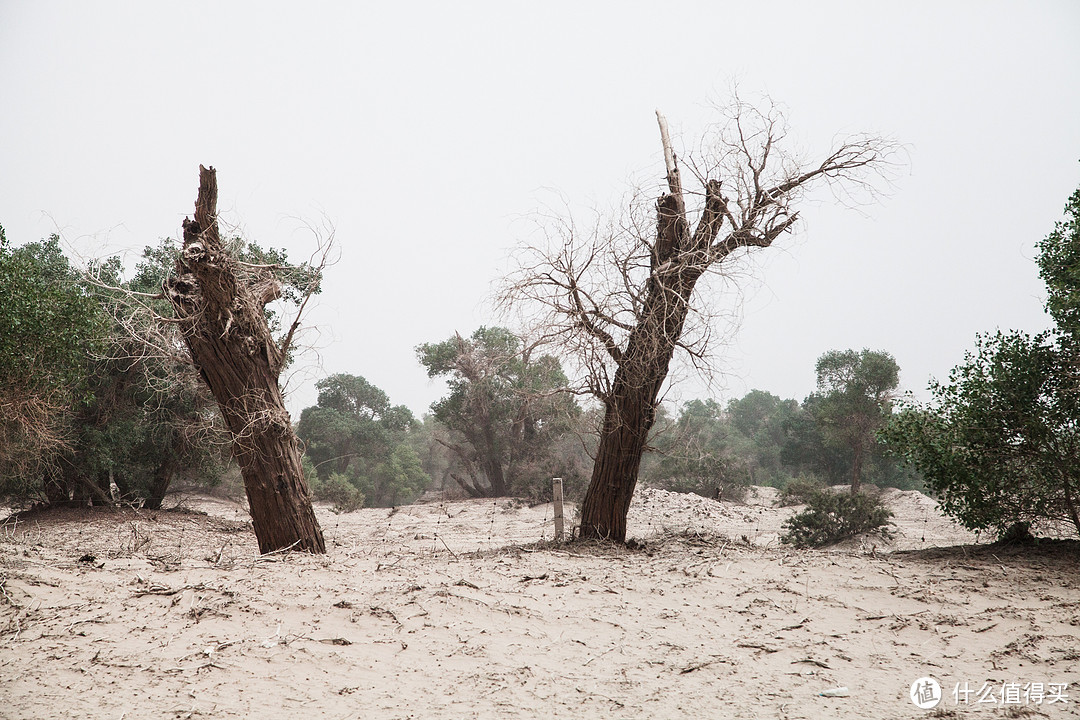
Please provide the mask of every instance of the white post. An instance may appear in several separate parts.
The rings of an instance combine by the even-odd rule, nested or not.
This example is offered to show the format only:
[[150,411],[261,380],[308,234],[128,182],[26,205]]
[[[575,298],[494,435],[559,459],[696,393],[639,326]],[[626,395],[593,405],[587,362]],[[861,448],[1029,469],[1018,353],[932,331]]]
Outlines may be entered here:
[[563,537],[564,526],[563,503],[563,485],[562,478],[553,478],[553,506],[555,529],[555,541],[561,541]]

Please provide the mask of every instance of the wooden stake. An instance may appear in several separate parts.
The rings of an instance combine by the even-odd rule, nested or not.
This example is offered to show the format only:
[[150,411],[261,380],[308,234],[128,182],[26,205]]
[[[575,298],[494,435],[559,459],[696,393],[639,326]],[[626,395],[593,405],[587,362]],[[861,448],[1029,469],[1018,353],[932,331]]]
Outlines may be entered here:
[[553,505],[555,529],[555,537],[556,541],[561,541],[563,537],[564,526],[563,503],[563,483],[562,478],[553,478]]

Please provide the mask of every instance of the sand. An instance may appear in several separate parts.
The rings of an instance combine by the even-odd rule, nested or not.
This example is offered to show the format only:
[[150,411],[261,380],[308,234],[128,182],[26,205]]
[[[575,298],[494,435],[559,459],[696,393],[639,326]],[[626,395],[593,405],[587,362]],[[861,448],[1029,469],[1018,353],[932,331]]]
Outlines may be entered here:
[[[242,506],[208,497],[188,501],[199,511],[65,510],[23,516],[0,529],[0,717],[9,718],[602,718],[762,718],[1077,717],[1080,713],[1080,568],[1076,542],[1005,548],[987,544],[938,514],[933,501],[918,493],[889,491],[885,498],[896,514],[893,540],[869,535],[826,550],[797,551],[778,542],[782,521],[795,510],[773,507],[774,493],[762,488],[742,506],[644,488],[631,509],[630,531],[645,547],[552,543],[552,506],[527,507],[511,500],[434,503],[337,515],[318,507],[330,550],[325,557],[291,553],[260,557]],[[936,710],[918,709],[909,697],[910,685],[924,675],[939,680],[944,698]],[[977,703],[979,691],[993,693],[996,703]]]

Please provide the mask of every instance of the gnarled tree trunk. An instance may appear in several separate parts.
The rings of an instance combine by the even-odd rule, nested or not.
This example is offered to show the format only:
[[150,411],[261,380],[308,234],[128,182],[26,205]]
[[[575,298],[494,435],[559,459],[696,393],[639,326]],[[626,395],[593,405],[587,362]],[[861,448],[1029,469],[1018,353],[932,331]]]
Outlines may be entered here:
[[149,491],[143,505],[144,508],[154,510],[161,509],[168,489],[171,484],[175,471],[175,469],[171,460],[164,460],[155,468]]
[[[689,298],[702,271],[691,266],[667,271],[661,270],[679,251],[681,243],[691,239],[685,231],[685,213],[680,198],[666,194],[658,203],[659,236],[652,264],[658,270],[649,281],[641,321],[630,334],[625,351],[620,353],[611,393],[604,399],[605,414],[591,480],[582,507],[580,537],[625,541],[627,517],[641,462],[654,421],[660,393],[689,310]],[[685,240],[679,240],[675,234],[686,234]]]
[[248,283],[240,276],[238,263],[225,250],[219,234],[216,213],[217,189],[215,169],[200,166],[200,183],[194,218],[183,222],[183,247],[174,276],[167,281],[165,291],[174,308],[194,363],[213,394],[234,440],[233,451],[241,469],[260,551],[265,553],[289,547],[319,553],[326,552],[323,535],[312,508],[309,491],[301,466],[299,446],[277,382],[286,356],[273,340],[264,315],[264,305],[280,296],[280,286],[270,275]]
[[[667,191],[656,201],[656,225],[647,229],[634,201],[626,214],[581,235],[571,220],[556,231],[566,240],[561,247],[535,246],[526,249],[500,300],[506,308],[524,305],[537,312],[539,335],[579,360],[584,371],[582,388],[603,402],[605,413],[591,481],[582,505],[579,537],[625,541],[627,513],[661,392],[676,347],[684,349],[699,363],[706,362],[709,343],[708,325],[715,315],[705,298],[691,298],[703,273],[720,270],[732,254],[770,246],[776,238],[791,229],[798,216],[792,205],[811,184],[852,182],[871,190],[863,177],[883,170],[898,146],[887,140],[859,135],[840,144],[817,166],[805,166],[781,147],[787,124],[774,106],[764,112],[735,98],[726,115],[728,122],[716,131],[714,143],[694,165],[701,190],[685,193],[664,116],[657,112],[666,169]],[[692,310],[702,331],[681,337]],[[687,195],[697,206],[688,214]]]
[[623,350],[604,339],[617,366],[610,392],[604,397],[605,415],[590,484],[583,501],[579,537],[626,542],[626,520],[648,436],[654,422],[660,390],[666,378],[675,349],[679,345],[695,285],[707,269],[738,248],[753,245],[765,248],[794,222],[794,214],[756,236],[737,227],[723,241],[716,241],[723,222],[733,219],[718,180],[705,181],[705,203],[695,228],[690,228],[679,170],[669,137],[666,120],[657,112],[664,154],[669,192],[658,198],[656,234],[651,247],[650,270],[640,311]]

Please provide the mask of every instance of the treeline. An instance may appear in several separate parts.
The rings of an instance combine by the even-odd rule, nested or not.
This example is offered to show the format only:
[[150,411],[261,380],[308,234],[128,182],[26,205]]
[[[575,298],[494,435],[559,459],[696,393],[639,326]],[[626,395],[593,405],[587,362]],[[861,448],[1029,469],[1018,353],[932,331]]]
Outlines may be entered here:
[[[19,504],[79,505],[130,502],[157,509],[170,489],[176,485],[210,487],[218,484],[231,463],[231,442],[215,402],[191,360],[176,324],[162,321],[168,301],[161,294],[163,282],[176,265],[178,246],[168,241],[146,248],[127,278],[118,258],[92,265],[87,272],[77,269],[63,253],[57,236],[15,247],[0,227],[0,496]],[[272,268],[282,288],[282,303],[296,305],[315,277],[310,266],[289,264],[285,253],[233,238],[227,247],[240,261],[259,268]],[[283,333],[277,312],[269,310],[266,318],[275,335]]]
[[684,404],[677,419],[661,424],[652,442],[660,450],[643,469],[643,477],[652,483],[673,490],[738,499],[747,486],[760,485],[785,488],[795,479],[818,485],[850,484],[855,493],[862,482],[904,489],[921,489],[920,476],[887,454],[876,433],[890,422],[899,381],[899,368],[893,357],[884,351],[828,351],[816,361],[817,389],[801,402],[758,390],[722,405],[714,400],[694,400]]
[[[568,381],[558,361],[503,328],[480,328],[470,338],[455,337],[417,347],[418,358],[432,377],[446,377],[449,391],[420,421],[404,406],[392,406],[384,393],[361,377],[341,373],[320,381],[318,405],[303,410],[297,432],[306,445],[306,466],[315,496],[345,510],[367,505],[386,506],[409,502],[428,489],[474,497],[515,495],[539,502],[550,498],[550,478],[562,477],[569,496],[578,500],[589,481],[598,409],[582,407],[566,389]],[[737,500],[751,484],[783,488],[796,479],[819,485],[870,483],[908,489],[922,487],[918,474],[886,455],[875,434],[890,421],[899,369],[889,353],[865,351],[827,352],[818,362],[819,388],[801,403],[757,390],[724,405],[712,399],[687,401],[673,417],[666,414],[655,425],[653,448],[642,469],[641,481],[666,489]]]
[[[147,325],[149,314],[127,306],[133,296],[152,308],[162,302],[159,288],[176,261],[176,247],[168,242],[146,249],[129,274],[116,259],[81,272],[65,256],[56,237],[15,247],[0,230],[0,406],[0,494],[18,503],[85,504],[128,502],[159,508],[171,487],[215,487],[230,468],[230,442],[215,402],[188,358],[181,337],[167,324]],[[446,380],[447,392],[421,419],[360,376],[339,373],[318,381],[318,404],[303,410],[295,426],[305,447],[304,466],[314,497],[344,509],[408,504],[430,489],[464,497],[520,496],[536,503],[550,498],[550,478],[562,476],[568,496],[579,499],[589,483],[600,409],[579,402],[558,359],[503,327],[482,327],[467,337],[458,335],[416,347],[417,359],[431,377]],[[642,474],[642,481],[675,490],[733,497],[751,483],[781,487],[795,477],[832,484],[858,481],[917,488],[920,480],[885,456],[872,435],[889,417],[898,371],[888,354],[865,352],[827,353],[819,363],[819,389],[801,403],[758,391],[723,405],[714,400],[694,400],[658,420]],[[233,239],[230,247],[247,263],[280,266],[285,302],[296,304],[310,280],[304,266],[292,266],[282,252]],[[272,310],[267,316],[276,334],[283,329]],[[831,380],[832,375],[856,378],[851,384]]]
[[[692,399],[673,412],[659,407],[640,480],[663,488],[736,499],[747,485],[793,486],[849,485],[854,499],[863,483],[907,489],[924,487],[941,501],[942,508],[968,526],[1023,538],[1038,522],[1050,521],[1080,533],[1080,396],[1076,379],[1080,356],[1080,190],[1066,205],[1066,217],[1039,246],[1038,265],[1048,288],[1053,330],[1033,335],[1015,330],[984,335],[946,382],[932,384],[930,403],[897,398],[899,366],[887,351],[828,351],[816,362],[817,388],[801,402],[758,390],[728,402]],[[162,282],[176,263],[176,245],[147,247],[129,277],[116,259],[94,265],[89,274],[74,268],[55,237],[15,247],[0,230],[0,497],[16,503],[87,504],[130,502],[156,508],[175,485],[213,487],[231,465],[229,434],[174,325],[148,322],[160,302]],[[580,402],[558,359],[542,345],[500,327],[487,327],[416,347],[417,359],[431,377],[445,379],[448,391],[421,419],[361,377],[342,373],[318,381],[318,403],[302,411],[295,428],[305,446],[304,469],[314,496],[343,509],[408,504],[430,489],[474,497],[513,495],[540,502],[549,498],[551,476],[563,477],[570,498],[580,498],[590,482],[604,408]],[[318,282],[311,267],[289,264],[284,253],[234,239],[229,250],[251,267],[273,268],[284,303],[297,304]],[[275,335],[283,332],[274,310],[266,318]],[[838,500],[818,493],[822,509]],[[838,513],[825,508],[813,522]]]

